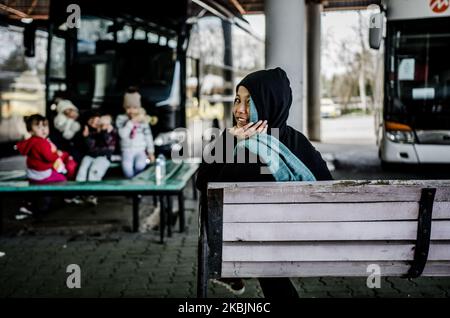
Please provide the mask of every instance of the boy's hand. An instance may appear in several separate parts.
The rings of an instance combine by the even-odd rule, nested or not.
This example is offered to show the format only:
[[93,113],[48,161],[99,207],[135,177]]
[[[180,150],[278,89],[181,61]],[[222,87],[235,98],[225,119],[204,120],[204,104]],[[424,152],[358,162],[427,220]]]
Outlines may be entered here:
[[132,121],[135,123],[145,123],[146,119],[147,116],[143,114],[137,114],[137,115],[132,117]]
[[62,167],[64,167],[64,164],[61,158],[59,158],[54,162],[53,167],[54,169],[59,172]]
[[53,153],[57,152],[57,147],[51,142],[50,141],[51,151]]
[[114,127],[110,124],[104,124],[103,126],[102,124],[101,130],[108,131],[106,132],[111,133],[113,131]]
[[151,152],[148,156],[148,159],[151,161],[149,162],[154,162],[155,160],[155,155],[152,153]]
[[239,127],[235,126],[229,129],[228,131],[233,135],[239,140],[240,140],[252,137],[253,135],[262,133],[267,131],[268,126],[267,124],[267,120],[263,121],[261,120],[256,123],[255,124],[251,122],[246,125],[242,127]]
[[84,126],[84,128],[83,133],[82,133],[84,137],[88,137],[89,133],[89,130],[87,126]]

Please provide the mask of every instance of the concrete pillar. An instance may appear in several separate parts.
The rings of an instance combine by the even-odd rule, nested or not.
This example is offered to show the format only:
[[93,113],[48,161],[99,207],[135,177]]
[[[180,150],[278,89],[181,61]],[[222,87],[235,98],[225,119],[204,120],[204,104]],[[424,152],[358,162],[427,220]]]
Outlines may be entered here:
[[321,15],[322,7],[321,3],[311,2],[307,5],[307,70],[307,128],[309,140],[320,141],[320,122],[321,92]]
[[298,130],[304,132],[305,130],[305,120],[303,103],[304,91],[304,67],[306,27],[305,18],[305,5],[304,0],[265,0],[266,34],[266,67],[271,68],[279,66],[285,70],[290,80],[293,96],[293,100],[288,121],[289,125]]

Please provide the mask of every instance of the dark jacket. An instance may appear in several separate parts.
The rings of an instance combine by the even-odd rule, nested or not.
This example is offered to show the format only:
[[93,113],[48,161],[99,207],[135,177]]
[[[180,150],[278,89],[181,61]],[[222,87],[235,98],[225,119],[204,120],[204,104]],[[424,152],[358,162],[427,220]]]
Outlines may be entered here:
[[85,139],[87,151],[87,155],[94,157],[105,156],[110,159],[115,150],[117,142],[117,134],[115,130],[108,132],[104,130],[98,131],[94,130],[89,126],[89,134]]
[[[304,135],[291,127],[287,125],[287,121],[292,100],[292,93],[289,81],[285,72],[280,68],[258,71],[248,75],[237,85],[246,87],[250,94],[255,104],[258,114],[259,120],[267,120],[269,128],[279,128],[279,140],[311,170],[317,180],[331,180],[332,178],[325,162],[319,153]],[[207,163],[203,162],[200,166],[197,177],[197,188],[204,194],[208,182],[218,182],[275,181],[272,175],[262,174],[260,172],[265,163],[260,162],[254,163]],[[232,147],[226,147],[226,142],[224,142],[230,135],[226,129],[216,141],[217,145],[222,146],[223,156],[227,157],[227,151],[233,151]],[[218,150],[218,146],[213,149],[213,154]],[[234,137],[234,145],[238,141]],[[247,151],[246,156],[250,155]]]

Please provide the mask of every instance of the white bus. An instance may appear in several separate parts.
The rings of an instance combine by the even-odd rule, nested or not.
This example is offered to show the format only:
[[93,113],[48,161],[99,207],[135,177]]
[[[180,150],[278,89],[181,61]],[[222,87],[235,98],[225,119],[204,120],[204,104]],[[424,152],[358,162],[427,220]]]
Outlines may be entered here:
[[[385,51],[384,63],[383,108],[377,126],[377,141],[379,148],[379,155],[382,163],[403,163],[422,164],[429,163],[450,164],[450,0],[385,0],[382,5],[382,13],[371,16],[370,42],[371,48],[379,48],[383,42]],[[382,42],[383,32],[386,36]]]

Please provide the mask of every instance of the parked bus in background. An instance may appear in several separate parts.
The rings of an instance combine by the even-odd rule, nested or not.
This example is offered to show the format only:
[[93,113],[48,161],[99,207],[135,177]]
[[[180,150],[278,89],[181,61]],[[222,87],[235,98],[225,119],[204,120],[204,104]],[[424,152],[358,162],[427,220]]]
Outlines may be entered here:
[[[383,2],[380,13],[372,15],[370,23],[370,46],[375,49],[381,48],[385,50],[384,71],[383,104],[378,115],[377,128],[377,143],[382,164],[395,163],[428,164],[450,164],[450,58],[450,0],[388,0]],[[386,38],[382,42],[384,33]]]

